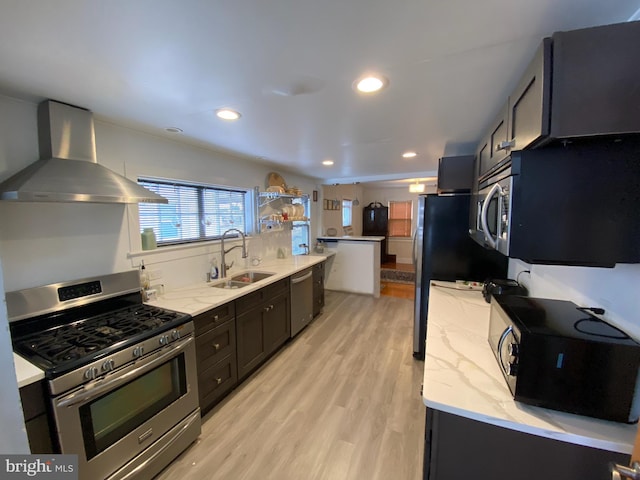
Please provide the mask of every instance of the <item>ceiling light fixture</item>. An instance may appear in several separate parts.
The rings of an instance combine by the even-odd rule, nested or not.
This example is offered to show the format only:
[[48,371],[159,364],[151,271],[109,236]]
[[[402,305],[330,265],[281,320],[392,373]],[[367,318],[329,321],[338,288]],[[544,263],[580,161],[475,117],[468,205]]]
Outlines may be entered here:
[[330,166],[334,164],[334,161],[332,160],[326,160],[322,161],[322,164],[326,166]]
[[240,113],[234,110],[226,108],[220,108],[222,109],[217,109],[215,113],[218,117],[222,119],[231,121],[239,119],[242,115]]
[[424,193],[425,189],[425,184],[418,183],[417,179],[415,184],[411,184],[409,185],[409,189],[410,193]]
[[406,151],[408,152],[404,152],[402,155],[403,158],[413,158],[417,156],[417,152],[413,151]]
[[362,93],[375,93],[379,91],[388,85],[388,79],[382,76],[378,75],[367,75],[357,80],[354,84],[356,90]]

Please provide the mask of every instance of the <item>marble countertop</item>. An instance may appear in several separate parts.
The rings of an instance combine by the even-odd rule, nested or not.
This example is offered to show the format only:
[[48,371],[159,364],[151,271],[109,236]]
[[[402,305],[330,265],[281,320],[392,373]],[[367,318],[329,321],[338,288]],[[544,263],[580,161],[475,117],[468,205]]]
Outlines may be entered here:
[[19,389],[25,386],[36,382],[44,378],[44,371],[34,365],[22,357],[15,353],[13,354],[14,364]]
[[386,238],[383,236],[325,236],[321,236],[316,239],[323,241],[381,241]]
[[531,406],[514,401],[487,340],[490,308],[479,291],[455,289],[455,283],[433,281],[430,289],[423,387],[423,402],[428,407],[493,425],[575,444],[629,454],[633,448],[637,425],[628,425]]
[[[215,280],[210,283],[202,282],[182,288],[169,291],[155,300],[146,303],[160,307],[190,314],[194,316],[233,300],[323,261],[334,255],[333,251],[325,254],[317,254],[293,256],[283,259],[268,260],[257,266],[246,269],[232,269],[228,272],[228,276],[233,276],[248,270],[273,273],[271,277],[239,289],[222,289],[211,286],[216,283],[222,281],[222,279]],[[23,358],[14,353],[14,364],[19,388],[44,378],[44,372]]]
[[327,254],[297,255],[286,258],[263,261],[260,265],[241,269],[231,269],[226,276],[231,277],[249,270],[272,273],[273,275],[265,279],[238,289],[228,289],[216,288],[211,286],[223,280],[219,279],[214,280],[210,283],[202,282],[167,292],[156,299],[145,303],[163,308],[190,314],[194,316],[233,300],[291,275],[323,261],[332,255],[329,251]]

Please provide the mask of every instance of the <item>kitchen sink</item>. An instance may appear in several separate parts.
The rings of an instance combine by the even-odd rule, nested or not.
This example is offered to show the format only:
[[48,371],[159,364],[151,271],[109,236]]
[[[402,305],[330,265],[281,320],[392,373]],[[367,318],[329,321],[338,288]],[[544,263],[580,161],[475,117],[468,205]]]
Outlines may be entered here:
[[246,271],[246,272],[233,276],[230,281],[235,282],[239,282],[245,284],[251,284],[270,277],[274,275],[273,273],[262,272],[256,271]]
[[213,288],[230,289],[236,289],[244,287],[250,284],[251,283],[231,280],[227,280],[225,281],[216,283],[211,285]]

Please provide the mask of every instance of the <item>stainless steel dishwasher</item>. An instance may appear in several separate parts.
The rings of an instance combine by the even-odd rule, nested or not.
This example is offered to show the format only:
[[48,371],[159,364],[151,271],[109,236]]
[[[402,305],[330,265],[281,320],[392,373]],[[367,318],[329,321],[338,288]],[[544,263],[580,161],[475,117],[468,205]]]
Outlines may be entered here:
[[310,323],[313,317],[313,289],[312,268],[309,268],[292,275],[290,284],[291,292],[291,337],[293,337],[303,329],[303,328]]

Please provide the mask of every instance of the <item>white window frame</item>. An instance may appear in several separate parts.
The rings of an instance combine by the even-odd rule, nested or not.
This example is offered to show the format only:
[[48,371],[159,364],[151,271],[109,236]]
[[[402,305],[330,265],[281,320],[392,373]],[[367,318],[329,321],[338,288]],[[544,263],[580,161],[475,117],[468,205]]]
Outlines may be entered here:
[[[153,227],[156,234],[158,247],[175,246],[195,244],[220,239],[224,231],[230,228],[236,228],[248,235],[253,234],[255,213],[253,205],[255,202],[253,189],[199,183],[186,181],[140,176],[137,182],[148,188],[152,185],[157,185],[158,189],[174,187],[179,188],[184,188],[185,193],[197,193],[193,203],[185,203],[192,209],[196,208],[197,212],[184,213],[184,218],[178,214],[179,223],[197,214],[197,220],[190,222],[191,235],[187,234],[165,238],[160,230],[160,223],[154,223],[152,218],[154,210],[161,210],[168,207],[163,204],[138,204],[138,215],[139,229],[141,233],[144,227]],[[207,205],[206,197],[218,192],[227,193],[231,195],[238,194],[243,198],[242,219],[228,225],[216,225],[215,233],[211,234],[211,218],[207,218],[206,210],[217,209],[220,205],[214,204]],[[164,214],[170,216],[175,215],[175,211],[170,214]],[[174,228],[182,228],[180,223]],[[143,220],[146,215],[147,221]]]

